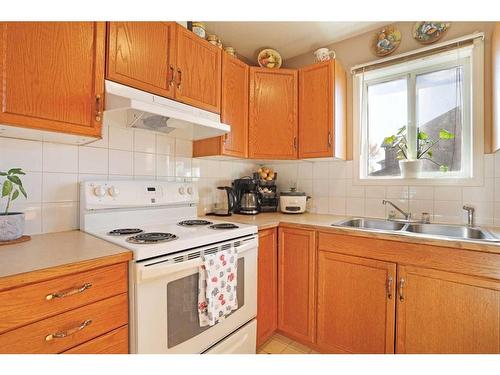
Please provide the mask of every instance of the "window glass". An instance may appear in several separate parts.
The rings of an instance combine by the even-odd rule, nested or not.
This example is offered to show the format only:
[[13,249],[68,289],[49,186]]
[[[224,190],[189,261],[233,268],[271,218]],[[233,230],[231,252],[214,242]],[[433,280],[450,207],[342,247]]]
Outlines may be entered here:
[[373,84],[369,84],[367,88],[367,100],[368,140],[367,144],[368,148],[368,167],[367,172],[369,176],[395,176],[400,175],[399,165],[397,158],[397,149],[384,144],[384,140],[393,134],[396,134],[400,128],[406,126],[407,122],[407,77],[394,80]]
[[454,67],[454,68],[436,71],[416,76],[416,95],[417,99],[416,110],[416,119],[420,136],[419,141],[420,151],[423,155],[422,171],[461,171],[462,125],[463,101],[462,93],[463,83],[463,67]]

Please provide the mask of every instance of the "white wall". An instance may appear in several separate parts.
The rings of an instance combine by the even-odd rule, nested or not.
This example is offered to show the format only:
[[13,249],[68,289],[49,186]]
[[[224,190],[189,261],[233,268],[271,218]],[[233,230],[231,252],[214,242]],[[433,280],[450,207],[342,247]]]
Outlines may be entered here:
[[420,217],[421,212],[429,212],[433,222],[466,223],[466,217],[461,207],[465,204],[472,204],[476,209],[476,223],[482,225],[500,225],[500,151],[496,154],[489,154],[484,156],[484,185],[480,187],[440,186],[367,186],[353,185],[352,175],[353,171],[352,161],[338,161],[316,162],[301,161],[293,163],[280,163],[270,165],[278,174],[278,186],[280,190],[285,190],[294,185],[312,197],[308,205],[309,211],[317,213],[375,217],[385,218],[390,208],[382,205],[382,199],[391,200],[403,209],[412,212],[416,217]]
[[[83,180],[100,179],[192,180],[198,182],[200,198],[199,213],[209,212],[213,207],[217,186],[230,184],[231,180],[250,173],[255,170],[255,164],[247,161],[217,161],[192,159],[192,141],[141,130],[134,130],[125,128],[123,116],[116,115],[108,116],[104,118],[103,139],[86,146],[76,146],[34,141],[20,140],[0,137],[0,172],[15,167],[23,168],[27,173],[23,180],[28,196],[26,201],[22,196],[15,201],[11,211],[22,211],[26,213],[26,234],[34,234],[78,229],[79,203],[79,192],[78,183]],[[0,209],[4,209],[6,203],[2,200]]]

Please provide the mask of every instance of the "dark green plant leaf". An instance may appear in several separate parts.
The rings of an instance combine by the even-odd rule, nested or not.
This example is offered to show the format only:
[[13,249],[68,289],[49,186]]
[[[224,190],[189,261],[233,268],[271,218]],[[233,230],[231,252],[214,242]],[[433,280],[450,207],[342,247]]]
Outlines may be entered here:
[[439,138],[445,140],[453,139],[455,137],[453,133],[446,131],[448,130],[442,129],[441,129],[439,133]]
[[8,171],[8,174],[14,174],[25,175],[25,174],[22,170],[21,168],[13,168]]
[[23,186],[21,185],[18,186],[18,187],[24,197],[27,198],[27,194]]
[[19,186],[22,186],[22,183],[19,177],[14,175],[11,175],[7,176],[7,179],[14,183],[15,184]]
[[16,200],[14,199],[18,198],[19,194],[19,190],[15,190],[13,194],[12,195],[12,200]]
[[5,180],[2,187],[2,197],[8,196],[12,191],[13,186],[11,181],[7,180]]
[[0,176],[7,176],[7,173],[5,172],[0,172]]

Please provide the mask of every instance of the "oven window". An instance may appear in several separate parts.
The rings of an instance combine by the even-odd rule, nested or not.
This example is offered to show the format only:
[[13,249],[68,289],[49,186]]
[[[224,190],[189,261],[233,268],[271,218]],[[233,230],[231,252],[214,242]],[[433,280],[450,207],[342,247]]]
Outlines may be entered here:
[[[210,328],[210,326],[200,327],[197,307],[198,303],[198,273],[167,283],[167,300],[168,348],[173,347],[190,339]],[[237,280],[237,287],[238,309],[244,306],[244,277],[245,271],[244,262],[244,258],[238,259]],[[238,310],[234,310],[233,313]]]

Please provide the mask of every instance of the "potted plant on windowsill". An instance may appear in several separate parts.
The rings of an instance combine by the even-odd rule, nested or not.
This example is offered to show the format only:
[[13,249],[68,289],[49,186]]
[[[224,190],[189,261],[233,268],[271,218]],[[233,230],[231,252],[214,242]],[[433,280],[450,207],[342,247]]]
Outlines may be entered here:
[[432,149],[438,144],[440,140],[450,140],[454,138],[454,134],[444,129],[440,129],[439,134],[439,139],[431,139],[428,134],[418,129],[417,139],[416,156],[411,158],[410,155],[408,145],[408,140],[406,134],[406,125],[397,130],[399,131],[395,134],[385,138],[382,144],[397,149],[397,159],[398,159],[401,172],[401,177],[406,178],[417,178],[421,172],[423,160],[427,160],[439,166],[440,172],[446,172],[450,169],[447,165],[441,165],[432,159],[433,155]]
[[20,176],[25,175],[21,168],[13,168],[5,172],[0,172],[0,177],[5,177],[2,186],[2,190],[1,197],[7,200],[5,211],[0,214],[0,241],[9,241],[17,239],[23,235],[25,223],[25,217],[24,213],[18,212],[9,212],[10,206],[13,201],[18,198],[21,193],[27,199],[27,195],[22,183]]

